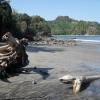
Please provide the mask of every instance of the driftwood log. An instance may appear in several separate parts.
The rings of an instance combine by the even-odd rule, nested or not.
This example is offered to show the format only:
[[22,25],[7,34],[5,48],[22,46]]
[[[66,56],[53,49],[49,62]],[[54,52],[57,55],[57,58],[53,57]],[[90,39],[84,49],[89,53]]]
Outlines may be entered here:
[[75,94],[82,91],[87,88],[90,84],[92,82],[98,79],[100,79],[100,75],[86,76],[74,76],[70,75],[66,75],[58,79],[62,82],[68,84],[72,84],[73,90],[74,95]]
[[9,69],[15,69],[17,67],[23,67],[28,64],[28,55],[27,55],[25,50],[26,44],[26,40],[24,39],[19,40],[13,37],[11,33],[9,32],[8,32],[2,37],[3,41],[5,41],[6,44],[2,46],[0,46],[0,76],[4,75],[4,72],[5,74],[8,70],[9,72]]

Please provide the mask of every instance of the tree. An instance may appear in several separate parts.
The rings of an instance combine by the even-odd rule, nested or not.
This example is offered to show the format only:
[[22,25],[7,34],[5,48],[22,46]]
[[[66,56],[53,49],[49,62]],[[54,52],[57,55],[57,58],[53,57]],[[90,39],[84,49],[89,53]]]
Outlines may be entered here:
[[32,29],[33,28],[35,35],[37,38],[41,38],[41,37],[50,35],[51,31],[51,30],[47,23],[42,17],[38,16],[32,16],[31,25]]
[[4,0],[0,0],[0,38],[3,34],[3,33],[11,29],[11,25],[12,17],[11,15],[12,11],[11,6],[10,6],[8,1]]
[[20,27],[22,35],[23,35],[24,37],[26,32],[27,34],[28,26],[26,21],[22,21],[20,24]]
[[[14,26],[12,26],[14,30],[13,31],[14,35],[19,38],[20,36],[20,38],[24,37],[29,37],[30,33],[32,32],[30,26],[31,21],[31,17],[26,14],[17,13],[15,10],[12,12],[13,25]],[[28,35],[29,36],[27,36],[27,35]]]

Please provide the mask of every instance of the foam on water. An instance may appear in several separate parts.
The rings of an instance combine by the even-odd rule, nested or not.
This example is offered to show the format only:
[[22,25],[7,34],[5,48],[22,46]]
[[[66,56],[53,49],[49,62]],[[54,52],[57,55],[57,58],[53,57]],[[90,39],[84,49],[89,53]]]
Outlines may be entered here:
[[100,44],[100,35],[53,35],[53,38],[59,40],[76,40],[77,41],[84,42],[87,43],[85,42],[90,43],[96,43]]
[[79,39],[75,39],[73,40],[83,42],[92,43],[96,43],[100,44],[100,40],[91,40]]

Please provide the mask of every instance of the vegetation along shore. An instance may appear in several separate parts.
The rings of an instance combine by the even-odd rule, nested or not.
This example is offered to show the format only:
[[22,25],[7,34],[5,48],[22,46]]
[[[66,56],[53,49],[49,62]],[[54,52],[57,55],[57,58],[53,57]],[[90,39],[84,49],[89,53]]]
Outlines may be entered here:
[[19,13],[11,8],[10,3],[5,0],[1,0],[0,3],[0,34],[0,39],[4,33],[8,32],[8,31],[12,33],[15,37],[20,38],[24,37],[29,39],[30,40],[39,40],[43,37],[46,36],[55,35],[53,34],[58,34],[73,35],[71,34],[78,35],[90,35],[88,34],[95,35],[100,35],[100,24],[96,22],[84,21],[80,20],[80,21],[73,19],[67,16],[58,16],[55,20],[47,21],[43,18],[42,17],[37,15],[38,16],[29,16],[28,14],[24,13]]

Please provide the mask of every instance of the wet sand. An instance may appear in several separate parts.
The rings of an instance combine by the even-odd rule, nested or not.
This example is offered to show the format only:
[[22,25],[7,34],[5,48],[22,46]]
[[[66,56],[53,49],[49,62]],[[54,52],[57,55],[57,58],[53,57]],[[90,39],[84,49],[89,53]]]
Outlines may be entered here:
[[[40,45],[29,45],[27,49],[27,52],[29,56],[29,61],[30,61],[29,65],[25,67],[21,73],[17,73],[6,80],[1,80],[0,83],[0,100],[6,100],[4,99],[15,100],[99,100],[100,96],[100,80],[97,80],[91,83],[89,87],[85,90],[76,95],[75,96],[72,92],[71,86],[62,83],[57,79],[67,74],[76,75],[95,75],[100,74],[100,46],[98,45],[80,44],[80,43],[76,46],[71,46],[63,47]],[[36,83],[38,84],[34,84],[34,80]]]

